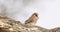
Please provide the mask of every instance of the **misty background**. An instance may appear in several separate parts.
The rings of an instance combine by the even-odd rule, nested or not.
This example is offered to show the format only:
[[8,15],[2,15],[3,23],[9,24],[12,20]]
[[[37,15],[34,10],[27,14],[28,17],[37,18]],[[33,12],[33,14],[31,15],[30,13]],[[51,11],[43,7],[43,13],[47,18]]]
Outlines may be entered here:
[[57,27],[60,27],[60,0],[0,0],[0,14],[3,14],[8,16],[18,21],[21,21],[23,23],[35,12],[37,12],[39,14],[39,18],[36,25],[49,29]]

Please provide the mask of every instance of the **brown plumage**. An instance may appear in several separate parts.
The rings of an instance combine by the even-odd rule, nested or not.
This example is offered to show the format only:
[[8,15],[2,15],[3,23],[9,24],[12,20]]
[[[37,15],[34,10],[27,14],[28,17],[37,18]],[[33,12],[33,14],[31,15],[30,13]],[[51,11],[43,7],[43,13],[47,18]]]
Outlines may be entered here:
[[31,26],[35,25],[38,19],[38,14],[37,13],[33,13],[31,17],[27,20],[26,20],[25,24]]

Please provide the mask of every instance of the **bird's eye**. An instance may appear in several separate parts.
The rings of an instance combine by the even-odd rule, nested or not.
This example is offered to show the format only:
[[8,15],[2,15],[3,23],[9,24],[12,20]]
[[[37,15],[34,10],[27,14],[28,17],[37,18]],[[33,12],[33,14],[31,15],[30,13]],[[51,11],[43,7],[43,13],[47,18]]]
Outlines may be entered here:
[[38,16],[36,13],[35,16]]

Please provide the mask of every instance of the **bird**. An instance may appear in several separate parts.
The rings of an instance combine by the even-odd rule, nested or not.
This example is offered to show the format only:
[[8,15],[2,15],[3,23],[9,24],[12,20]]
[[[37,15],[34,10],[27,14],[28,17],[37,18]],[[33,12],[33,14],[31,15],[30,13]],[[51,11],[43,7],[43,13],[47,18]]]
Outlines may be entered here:
[[34,26],[37,22],[38,18],[39,20],[38,13],[33,13],[30,18],[25,21],[25,25],[32,26]]

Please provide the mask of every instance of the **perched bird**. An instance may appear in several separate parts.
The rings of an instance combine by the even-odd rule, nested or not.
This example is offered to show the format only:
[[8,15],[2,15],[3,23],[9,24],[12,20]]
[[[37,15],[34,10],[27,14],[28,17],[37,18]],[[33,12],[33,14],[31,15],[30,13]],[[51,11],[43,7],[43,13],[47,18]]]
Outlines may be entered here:
[[32,26],[34,26],[36,23],[38,19],[38,14],[37,13],[33,13],[31,17],[27,20],[26,19],[25,25]]

